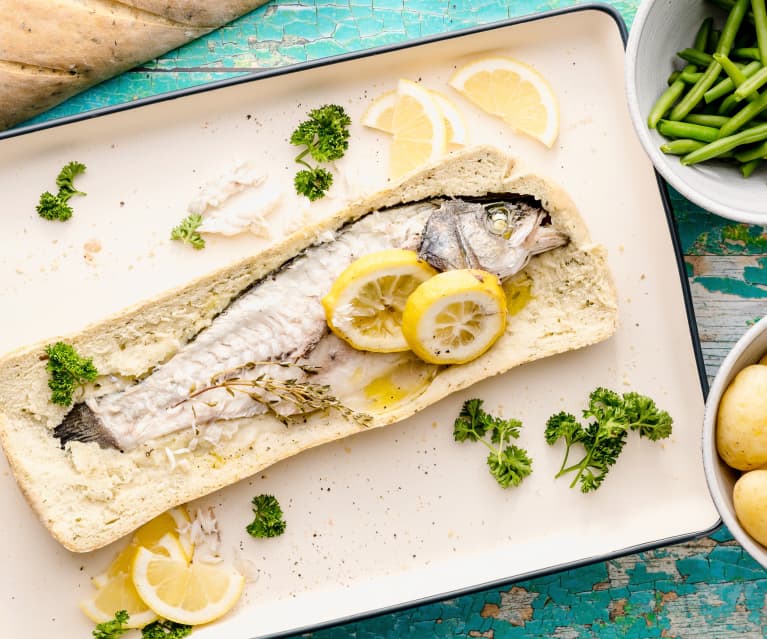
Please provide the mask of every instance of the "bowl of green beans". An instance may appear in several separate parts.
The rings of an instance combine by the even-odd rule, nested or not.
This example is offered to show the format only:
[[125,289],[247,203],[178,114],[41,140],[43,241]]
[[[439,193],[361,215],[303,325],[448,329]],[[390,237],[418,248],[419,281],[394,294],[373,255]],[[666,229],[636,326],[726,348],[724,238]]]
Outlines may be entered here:
[[626,55],[626,88],[630,114],[639,139],[658,172],[683,196],[707,210],[726,218],[753,224],[767,225],[767,8],[764,0],[645,0],[639,7],[630,33]]

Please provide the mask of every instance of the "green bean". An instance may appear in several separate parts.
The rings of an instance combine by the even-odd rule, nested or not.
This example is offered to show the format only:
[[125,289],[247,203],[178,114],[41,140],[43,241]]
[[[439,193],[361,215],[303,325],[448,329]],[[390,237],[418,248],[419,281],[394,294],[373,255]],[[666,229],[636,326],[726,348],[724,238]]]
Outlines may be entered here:
[[698,140],[704,142],[711,142],[719,137],[719,129],[702,125],[666,120],[660,120],[657,126],[658,132],[667,137],[674,138],[680,138]]
[[764,93],[737,112],[729,121],[720,128],[719,133],[720,138],[726,137],[736,132],[760,113],[767,108],[767,93]]
[[[673,71],[669,76],[667,80],[668,87],[669,86],[671,86],[675,81],[679,79],[681,72],[679,71]],[[695,66],[693,65],[688,65],[691,66]]]
[[681,158],[681,163],[685,165],[689,165],[720,157],[724,154],[742,145],[755,143],[767,139],[767,123],[765,123],[745,130],[730,136],[720,138],[686,155]]
[[[731,77],[728,77],[715,85],[703,95],[706,103],[710,103],[732,92],[736,87]],[[746,78],[750,77],[761,68],[761,63],[757,61],[753,61],[739,70],[746,76]]]
[[702,72],[691,72],[683,71],[679,74],[678,79],[682,80],[686,84],[695,84],[702,76]]
[[[669,86],[659,98],[653,106],[648,116],[648,125],[651,129],[655,128],[659,120],[665,116],[671,109],[684,92],[685,88],[685,83],[672,73],[673,81],[669,78]],[[705,47],[707,41],[713,24],[713,19],[709,17],[704,19],[696,33],[693,49],[697,51],[702,51]],[[687,72],[691,73],[697,71],[697,66],[690,64],[683,69],[682,73]]]
[[720,64],[725,72],[734,83],[735,87],[739,87],[746,79],[746,77],[741,69],[739,68],[731,61],[727,55],[716,53],[713,55],[713,59]]
[[[707,68],[700,80],[695,84],[672,110],[670,116],[670,120],[682,120],[694,109],[703,98],[704,93],[709,90],[717,79],[721,71],[721,65],[714,60]],[[716,53],[728,55],[738,30],[747,11],[749,0],[736,0],[734,5],[730,11],[716,48]]]
[[750,148],[735,153],[735,158],[740,162],[746,163],[752,160],[767,157],[767,142],[764,142]]
[[721,35],[721,31],[716,29],[712,29],[709,36],[705,50],[706,52],[713,53],[716,49]]
[[[735,0],[708,0],[712,3],[726,10],[731,10],[735,6],[736,2]],[[753,15],[750,11],[746,13],[746,18],[748,21],[753,23]]]
[[[705,18],[699,27],[694,40],[693,48],[699,51],[706,51],[707,47],[710,46],[711,39],[714,32],[713,27],[713,17],[710,16]],[[712,52],[714,50],[716,45],[714,44],[711,48]]]
[[733,57],[738,58],[760,61],[761,59],[760,52],[758,48],[749,47],[747,48],[736,48],[732,50],[730,55]]
[[763,65],[767,65],[767,8],[765,4],[765,0],[751,0],[752,12],[754,17],[754,21],[760,58]]
[[721,67],[718,63],[714,61],[708,67],[699,81],[694,85],[690,89],[682,98],[678,104],[672,109],[669,119],[674,120],[682,120],[695,108],[702,99],[705,92],[711,87],[718,77],[721,71]]
[[758,158],[742,164],[741,163],[740,169],[744,178],[748,178],[763,162],[762,158]]
[[725,98],[725,99],[718,108],[717,113],[721,115],[729,115],[738,104],[736,98],[731,94]]
[[731,49],[738,31],[748,10],[750,0],[736,0],[736,1],[729,13],[716,48],[716,53],[728,55]]
[[660,96],[653,106],[648,116],[647,124],[650,129],[656,128],[657,124],[674,105],[683,93],[686,85],[682,80],[677,79],[674,83],[669,86]]
[[736,101],[740,101],[756,93],[767,81],[767,67],[764,67],[758,71],[746,80],[737,88],[733,94]]
[[726,123],[729,119],[728,117],[719,115],[703,114],[690,114],[685,118],[684,122],[706,126],[710,127],[719,128]]
[[687,48],[677,52],[677,56],[690,63],[701,66],[709,66],[713,60],[712,55],[699,51],[693,48]]
[[689,139],[678,139],[667,142],[660,146],[660,150],[665,154],[676,155],[685,155],[704,146],[705,142]]

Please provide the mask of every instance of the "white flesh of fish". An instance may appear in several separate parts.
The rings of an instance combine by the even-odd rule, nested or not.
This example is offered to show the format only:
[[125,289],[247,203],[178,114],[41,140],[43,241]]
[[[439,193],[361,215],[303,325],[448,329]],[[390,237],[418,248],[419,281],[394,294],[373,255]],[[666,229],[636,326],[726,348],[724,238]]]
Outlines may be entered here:
[[[294,360],[301,356],[321,339],[327,330],[321,299],[341,272],[354,260],[365,254],[389,248],[417,248],[428,216],[438,206],[428,203],[420,203],[381,213],[373,213],[340,231],[334,240],[307,249],[305,254],[259,283],[239,298],[193,341],[182,347],[176,355],[141,382],[122,392],[87,401],[87,405],[99,418],[121,449],[128,450],[145,441],[188,427],[220,419],[249,416],[265,412],[265,407],[241,392],[232,396],[224,389],[215,389],[200,396],[198,401],[180,402],[189,396],[192,387],[201,388],[207,385],[213,374],[243,366],[247,362]],[[270,376],[295,377],[295,371],[271,365],[268,370]]]

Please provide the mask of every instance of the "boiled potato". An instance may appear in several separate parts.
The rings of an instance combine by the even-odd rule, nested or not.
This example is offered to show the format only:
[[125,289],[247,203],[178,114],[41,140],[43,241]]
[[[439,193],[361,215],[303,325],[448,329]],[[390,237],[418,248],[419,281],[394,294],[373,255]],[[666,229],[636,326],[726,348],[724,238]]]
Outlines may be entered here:
[[761,469],[748,472],[741,476],[735,484],[733,492],[733,502],[736,515],[743,528],[757,541],[763,545],[767,545],[767,470]]
[[751,365],[740,371],[725,391],[720,402],[717,418],[716,438],[718,451],[723,460],[731,467],[741,470],[752,470],[767,464],[767,365]]

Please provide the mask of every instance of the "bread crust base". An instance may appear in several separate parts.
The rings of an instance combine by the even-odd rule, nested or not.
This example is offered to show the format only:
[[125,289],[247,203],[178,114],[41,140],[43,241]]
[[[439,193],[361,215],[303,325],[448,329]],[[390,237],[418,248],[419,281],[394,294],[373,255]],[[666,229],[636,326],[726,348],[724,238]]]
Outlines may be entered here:
[[494,193],[532,194],[551,215],[552,225],[570,236],[570,244],[533,258],[524,273],[530,284],[530,301],[510,318],[506,332],[486,354],[468,364],[443,368],[422,394],[385,412],[373,413],[372,429],[400,421],[456,391],[527,362],[600,342],[613,335],[618,325],[616,293],[603,247],[592,243],[587,229],[571,200],[559,188],[536,176],[508,177],[514,162],[492,147],[475,147],[457,152],[406,177],[392,187],[354,203],[318,225],[294,233],[274,247],[107,318],[74,335],[58,337],[19,350],[0,359],[0,439],[17,482],[33,509],[55,538],[72,552],[88,552],[109,544],[165,510],[225,487],[306,449],[358,433],[364,428],[333,413],[318,415],[288,428],[269,415],[237,420],[238,433],[210,450],[197,450],[187,455],[188,469],[171,468],[163,450],[180,446],[177,433],[158,440],[152,452],[141,447],[126,453],[72,441],[62,450],[51,432],[68,410],[50,403],[43,347],[59,339],[72,344],[78,352],[92,357],[101,375],[138,375],[172,356],[176,350],[206,326],[242,291],[327,233],[369,212],[441,195],[472,196]]

